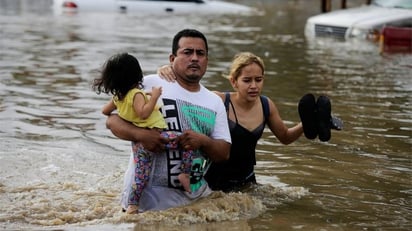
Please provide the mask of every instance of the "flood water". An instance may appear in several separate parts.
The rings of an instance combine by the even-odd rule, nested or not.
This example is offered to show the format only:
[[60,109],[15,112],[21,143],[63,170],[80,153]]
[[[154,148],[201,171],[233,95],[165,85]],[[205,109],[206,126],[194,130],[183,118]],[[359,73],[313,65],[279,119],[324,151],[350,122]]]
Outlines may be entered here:
[[[112,14],[75,14],[55,15],[50,9],[51,0],[0,0],[0,229],[9,230],[228,230],[412,230],[412,54],[379,54],[377,45],[368,43],[348,43],[327,40],[307,41],[302,33],[306,17],[319,13],[319,0],[237,1],[266,10],[263,14],[244,16],[148,15]],[[263,57],[267,67],[264,93],[275,101],[286,124],[291,127],[298,122],[297,103],[302,95],[310,92],[316,95],[327,94],[332,102],[332,113],[344,120],[344,131],[332,131],[332,139],[326,143],[301,137],[298,141],[287,146],[281,145],[270,132],[266,131],[258,146],[256,171],[260,186],[245,193],[230,194],[214,193],[211,197],[186,207],[129,216],[121,212],[119,201],[123,178],[130,152],[130,144],[113,136],[105,127],[105,118],[99,111],[110,96],[98,95],[91,90],[90,84],[105,59],[114,53],[126,51],[138,57],[145,73],[154,73],[159,66],[168,62],[172,38],[178,30],[195,27],[206,34],[210,47],[210,59],[208,71],[202,82],[211,89],[223,91],[232,89],[223,74],[227,73],[231,59],[236,52],[251,51]],[[364,2],[359,0],[348,3],[358,5]]]

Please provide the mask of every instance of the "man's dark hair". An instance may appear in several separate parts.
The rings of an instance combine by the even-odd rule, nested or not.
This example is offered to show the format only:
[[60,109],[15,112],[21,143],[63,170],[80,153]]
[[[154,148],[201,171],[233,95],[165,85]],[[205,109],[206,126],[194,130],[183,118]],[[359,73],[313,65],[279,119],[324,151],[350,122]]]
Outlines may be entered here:
[[187,37],[200,38],[204,41],[206,49],[207,54],[208,52],[208,45],[206,37],[205,38],[204,34],[197,30],[193,29],[183,29],[174,36],[172,47],[172,53],[173,55],[177,55],[177,51],[179,47],[179,42],[182,37]]

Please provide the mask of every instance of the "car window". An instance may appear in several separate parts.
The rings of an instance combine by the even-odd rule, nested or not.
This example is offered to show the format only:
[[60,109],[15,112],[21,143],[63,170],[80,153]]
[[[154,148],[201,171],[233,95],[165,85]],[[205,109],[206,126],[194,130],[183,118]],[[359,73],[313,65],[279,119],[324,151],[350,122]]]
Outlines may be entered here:
[[412,0],[374,0],[373,3],[373,4],[384,7],[399,8],[412,9]]

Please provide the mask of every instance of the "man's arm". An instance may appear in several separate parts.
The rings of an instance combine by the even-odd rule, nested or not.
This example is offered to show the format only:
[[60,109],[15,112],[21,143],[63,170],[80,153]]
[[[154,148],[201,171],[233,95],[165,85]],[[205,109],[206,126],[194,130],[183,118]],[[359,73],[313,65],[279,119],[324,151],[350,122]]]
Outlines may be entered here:
[[230,156],[230,152],[231,144],[227,142],[224,140],[217,140],[206,137],[207,138],[205,143],[204,144],[201,148],[211,159],[212,161],[219,162],[228,160]]
[[106,127],[111,130],[114,135],[121,139],[132,141],[139,142],[148,150],[154,152],[159,152],[164,149],[165,144],[169,141],[167,139],[161,136],[159,132],[153,129],[146,129],[135,126],[131,123],[126,121],[121,118],[116,114],[112,114],[107,117],[106,123]]

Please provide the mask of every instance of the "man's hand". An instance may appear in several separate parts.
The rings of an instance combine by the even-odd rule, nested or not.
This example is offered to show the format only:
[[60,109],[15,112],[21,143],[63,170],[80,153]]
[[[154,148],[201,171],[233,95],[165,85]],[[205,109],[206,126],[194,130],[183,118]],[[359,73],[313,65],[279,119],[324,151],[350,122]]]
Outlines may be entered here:
[[146,129],[137,127],[131,123],[126,121],[122,119],[116,114],[111,114],[106,121],[106,125],[111,131],[114,135],[121,139],[138,142],[141,142],[145,149],[154,152],[159,152],[163,150],[165,146],[169,141],[160,134],[160,132],[154,129]]
[[200,149],[203,145],[206,137],[208,140],[208,137],[202,134],[194,132],[195,131],[189,130],[187,130],[179,136],[177,140],[177,141],[180,145],[182,147],[186,150],[193,150]]
[[156,129],[144,129],[143,133],[141,135],[143,136],[139,136],[139,140],[140,142],[146,150],[153,152],[158,153],[164,150],[165,148],[165,143],[166,145],[169,141],[168,139],[162,136],[161,136],[160,132],[155,130]]
[[177,142],[186,150],[195,150],[199,149],[213,161],[217,162],[222,161],[229,159],[230,148],[231,144],[223,140],[215,139],[209,137],[203,134],[197,133],[191,130],[187,130],[179,136]]

